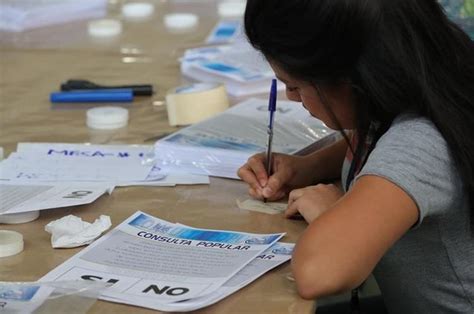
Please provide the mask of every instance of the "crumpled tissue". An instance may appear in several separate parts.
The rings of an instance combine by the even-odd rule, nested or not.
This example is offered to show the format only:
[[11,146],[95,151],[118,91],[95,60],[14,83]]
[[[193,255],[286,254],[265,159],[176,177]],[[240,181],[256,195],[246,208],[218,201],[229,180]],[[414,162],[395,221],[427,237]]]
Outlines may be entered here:
[[86,245],[91,243],[105,231],[110,228],[111,224],[110,216],[102,215],[92,223],[82,221],[82,219],[73,215],[69,215],[49,223],[45,227],[45,231],[52,234],[51,241],[53,248],[71,248]]

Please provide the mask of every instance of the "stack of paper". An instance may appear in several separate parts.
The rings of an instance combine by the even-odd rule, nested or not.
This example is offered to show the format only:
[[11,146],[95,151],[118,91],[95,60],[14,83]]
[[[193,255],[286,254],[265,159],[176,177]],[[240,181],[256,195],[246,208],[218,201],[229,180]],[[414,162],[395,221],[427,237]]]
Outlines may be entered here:
[[[228,93],[234,96],[240,96],[268,92],[274,73],[268,63],[261,54],[248,44],[246,40],[237,38],[233,44],[213,47],[206,47],[190,49],[186,51],[181,61],[181,71],[184,75],[198,81],[224,83]],[[211,35],[208,40],[218,42],[222,37]],[[279,84],[281,89],[285,86],[283,84]]]
[[18,183],[23,182],[48,182],[103,183],[110,186],[148,185],[159,186],[173,186],[177,184],[209,184],[209,179],[205,176],[191,175],[176,171],[172,174],[167,173],[155,165],[154,161],[149,156],[153,150],[153,146],[139,145],[99,145],[56,143],[18,143],[17,152],[12,154],[0,163],[0,179]]
[[[177,168],[190,173],[231,178],[237,178],[237,171],[247,160],[253,154],[266,151],[267,141],[268,107],[267,100],[250,99],[237,105],[214,117],[183,129],[164,138],[155,143],[155,158],[159,166],[170,171]],[[319,120],[311,116],[300,104],[281,100],[277,105],[275,116],[273,143],[273,152],[292,154],[315,142],[320,141],[334,133]]]
[[50,183],[41,183],[13,182],[5,181],[0,184],[0,223],[3,222],[2,215],[23,213],[28,212],[46,209],[76,206],[91,203],[104,194],[112,192],[113,186],[105,184],[79,183],[65,183],[60,184]]
[[294,244],[276,243],[285,234],[254,234],[219,230],[199,229],[167,222],[141,212],[137,212],[106,235],[47,274],[39,281],[93,280],[113,284],[104,291],[100,298],[109,301],[134,305],[164,311],[190,311],[213,304],[250,283],[266,272],[290,259]]
[[17,152],[11,154],[8,158],[0,162],[0,215],[26,212],[54,208],[73,206],[91,203],[106,192],[111,193],[115,186],[143,185],[148,186],[174,186],[178,184],[209,184],[208,176],[187,174],[176,170],[172,173],[167,173],[155,165],[148,155],[152,152],[154,146],[108,145],[97,145],[54,143],[18,143]]
[[107,12],[107,0],[82,0],[80,1],[74,0],[3,0],[0,3],[0,30],[13,31],[17,32],[44,26],[64,23],[82,19],[99,18],[105,16]]

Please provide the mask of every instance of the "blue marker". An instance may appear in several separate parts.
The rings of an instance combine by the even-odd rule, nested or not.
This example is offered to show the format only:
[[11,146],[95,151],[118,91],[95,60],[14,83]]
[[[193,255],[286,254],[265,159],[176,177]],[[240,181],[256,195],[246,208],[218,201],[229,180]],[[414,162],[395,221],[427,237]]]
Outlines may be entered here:
[[133,89],[97,89],[95,90],[85,90],[77,91],[59,92],[55,92],[50,94],[50,101],[54,103],[71,103],[94,102],[129,102],[133,101]]
[[[277,83],[276,79],[272,79],[271,90],[270,90],[268,110],[269,112],[269,122],[267,130],[268,136],[267,148],[266,159],[266,167],[267,175],[269,178],[272,174],[272,146],[273,132],[274,114],[276,109],[277,89]],[[266,202],[266,198],[264,198],[264,202]]]

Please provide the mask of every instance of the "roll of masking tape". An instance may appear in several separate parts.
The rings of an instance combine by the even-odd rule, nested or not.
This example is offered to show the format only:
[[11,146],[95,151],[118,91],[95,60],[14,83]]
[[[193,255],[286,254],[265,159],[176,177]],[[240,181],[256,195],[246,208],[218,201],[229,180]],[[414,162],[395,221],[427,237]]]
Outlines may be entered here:
[[154,5],[150,3],[142,2],[138,2],[134,3],[128,3],[123,5],[122,8],[122,14],[126,19],[133,20],[142,20],[147,18],[151,16],[154,12]]
[[168,14],[164,16],[164,21],[165,27],[169,30],[180,30],[193,29],[198,24],[199,20],[198,16],[194,14],[188,13],[174,13],[172,14]]
[[40,215],[39,211],[30,211],[28,212],[16,213],[8,214],[4,214],[0,215],[0,223],[7,224],[18,224],[30,222],[36,220],[39,216]]
[[179,87],[172,90],[166,95],[166,103],[169,122],[171,126],[182,125],[187,125],[195,123],[211,117],[225,110],[229,107],[229,102],[225,88],[223,85],[215,83],[198,83],[195,84]]
[[0,230],[0,257],[5,257],[14,255],[19,253],[23,251],[24,246],[24,242],[22,234],[14,231],[4,230]]
[[88,32],[91,36],[100,38],[113,37],[119,35],[122,31],[122,25],[121,21],[112,19],[99,19],[101,20],[96,20],[89,22],[88,27]]
[[124,108],[111,106],[107,106],[103,107],[98,107],[87,110],[86,114],[87,118],[86,123],[89,128],[95,129],[108,130],[121,128],[127,126],[128,122],[129,116],[128,110]]

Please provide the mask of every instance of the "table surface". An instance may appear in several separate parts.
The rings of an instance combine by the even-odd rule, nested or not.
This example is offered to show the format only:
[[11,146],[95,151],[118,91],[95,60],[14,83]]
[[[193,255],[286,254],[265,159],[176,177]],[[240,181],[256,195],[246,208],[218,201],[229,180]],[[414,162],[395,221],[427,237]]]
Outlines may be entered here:
[[[161,0],[155,2],[155,15],[147,21],[123,21],[124,32],[113,40],[99,41],[87,36],[87,21],[79,21],[17,33],[0,32],[0,145],[3,149],[5,156],[14,151],[18,142],[48,142],[114,144],[153,144],[153,137],[179,129],[169,126],[165,107],[155,103],[164,99],[167,90],[187,82],[180,75],[178,59],[187,48],[201,46],[218,19],[215,1],[175,2]],[[235,200],[248,198],[246,185],[239,181],[211,177],[211,185],[164,187],[122,187],[88,205],[42,211],[39,219],[30,223],[15,225],[0,225],[1,229],[14,230],[24,234],[25,250],[17,255],[0,259],[0,281],[35,281],[82,249],[52,249],[49,235],[43,228],[48,222],[70,214],[76,215],[87,221],[94,221],[100,214],[110,215],[114,227],[138,210],[172,222],[177,222],[201,228],[222,229],[259,233],[286,232],[285,242],[294,242],[307,225],[303,221],[289,220],[280,215],[270,215],[238,209]],[[138,98],[129,106],[130,120],[127,128],[111,131],[95,131],[88,128],[85,123],[87,105],[52,105],[49,101],[49,93],[58,89],[61,82],[72,78],[82,78],[106,84],[152,83],[158,91],[151,97]],[[296,293],[294,283],[289,280],[290,266],[286,263],[233,295],[214,305],[199,311],[204,313],[241,313],[250,312],[287,313],[306,313],[314,311],[315,302],[302,300]],[[190,32],[171,33],[165,29],[162,21],[163,15],[171,12],[191,12],[199,15],[199,25]],[[137,313],[153,312],[151,310],[108,302],[98,301],[90,308],[89,313],[112,313],[133,311]],[[109,1],[108,17],[120,18],[120,7],[125,1]]]

